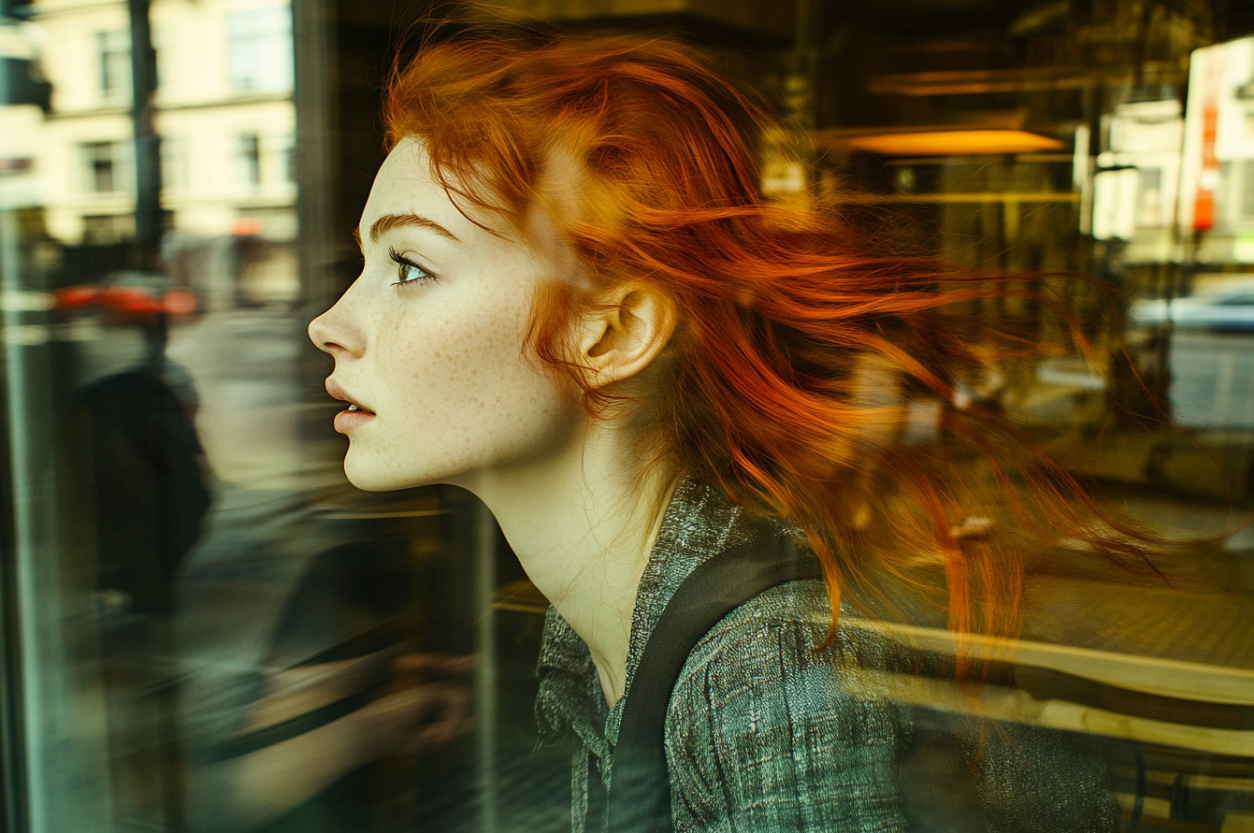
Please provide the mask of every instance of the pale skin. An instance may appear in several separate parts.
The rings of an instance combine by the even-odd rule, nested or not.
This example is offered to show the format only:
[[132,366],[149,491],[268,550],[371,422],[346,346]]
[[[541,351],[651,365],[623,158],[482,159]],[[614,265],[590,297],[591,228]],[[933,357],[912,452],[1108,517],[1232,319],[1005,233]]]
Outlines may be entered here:
[[[310,323],[310,339],[336,360],[327,390],[366,411],[336,423],[351,439],[344,470],[354,486],[375,492],[443,482],[468,489],[488,505],[529,577],[588,645],[608,704],[623,696],[629,637],[637,587],[679,473],[657,456],[644,405],[626,402],[595,418],[582,406],[580,388],[530,355],[525,345],[533,295],[543,280],[583,280],[579,267],[546,211],[534,209],[525,234],[511,233],[502,217],[465,210],[478,221],[500,232],[497,236],[471,222],[432,179],[423,142],[408,138],[397,145],[379,171],[358,228],[365,263],[360,276],[332,309]],[[654,388],[656,369],[676,326],[676,306],[664,292],[629,277],[601,291],[573,325],[570,356],[592,386],[642,402]]]
[[[378,173],[358,229],[364,261],[362,272],[337,303],[308,327],[313,343],[336,359],[327,391],[363,410],[337,416],[337,428],[350,437],[344,471],[356,487],[375,492],[444,482],[470,490],[490,508],[530,578],[589,646],[607,703],[614,704],[624,692],[628,644],[637,588],[679,473],[659,456],[643,403],[654,391],[658,365],[677,324],[675,303],[648,284],[627,279],[595,293],[594,304],[573,323],[570,360],[582,368],[589,385],[627,400],[594,418],[583,406],[580,389],[566,376],[543,367],[524,345],[533,295],[543,280],[583,280],[578,263],[545,210],[534,210],[524,235],[509,230],[500,216],[470,215],[502,233],[496,236],[465,217],[430,176],[424,144],[409,138],[397,144]],[[230,762],[236,818],[246,826],[266,822],[314,795],[348,771],[382,757],[447,740],[466,730],[463,690],[440,679],[469,669],[466,659],[411,656],[393,660],[395,683],[374,702],[330,724]],[[361,663],[349,661],[278,673],[250,712],[245,731],[263,728],[362,689]],[[560,194],[572,171],[566,164],[554,178],[557,201],[568,208],[575,194]]]

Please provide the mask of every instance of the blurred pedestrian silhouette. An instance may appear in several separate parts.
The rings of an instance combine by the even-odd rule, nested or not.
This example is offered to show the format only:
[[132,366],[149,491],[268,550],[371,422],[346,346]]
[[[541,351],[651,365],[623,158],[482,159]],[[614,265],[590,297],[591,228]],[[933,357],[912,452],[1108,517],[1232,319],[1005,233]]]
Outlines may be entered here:
[[87,385],[77,397],[90,415],[97,551],[97,586],[108,609],[144,617],[167,617],[172,613],[174,577],[184,556],[196,541],[211,499],[202,464],[203,451],[193,424],[194,402],[185,404],[162,378],[145,371],[135,370],[115,374]]
[[344,518],[319,506],[313,496],[238,492],[212,519],[203,543],[193,552],[183,576],[180,633],[184,664],[183,724],[190,767],[190,829],[218,833],[234,831],[378,831],[406,829],[412,824],[413,751],[445,742],[467,733],[467,688],[456,679],[471,667],[469,658],[419,653],[410,615],[417,580],[406,530],[375,519]]

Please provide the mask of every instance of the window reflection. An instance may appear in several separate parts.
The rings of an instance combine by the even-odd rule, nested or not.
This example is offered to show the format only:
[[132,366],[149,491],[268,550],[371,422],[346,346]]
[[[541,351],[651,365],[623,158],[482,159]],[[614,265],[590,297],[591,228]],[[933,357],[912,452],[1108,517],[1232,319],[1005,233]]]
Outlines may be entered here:
[[124,152],[124,143],[106,141],[104,142],[90,142],[82,144],[82,152],[86,170],[85,185],[84,190],[88,193],[111,194],[118,190],[124,181],[120,171],[121,165],[120,157]]
[[129,32],[125,30],[96,32],[95,43],[98,60],[98,90],[100,98],[106,101],[129,98],[131,90],[131,53]]
[[[304,325],[350,283],[360,265],[350,235],[381,154],[377,93],[393,49],[421,11],[398,4],[314,3],[301,10],[272,0],[151,0],[159,83],[151,113],[160,141],[160,246],[139,250],[130,6],[115,0],[42,0],[5,9],[0,35],[0,262],[5,363],[5,628],[21,654],[0,654],[10,725],[0,736],[22,771],[0,770],[24,797],[27,830],[86,830],[105,817],[119,830],[569,830],[569,749],[534,749],[535,662],[546,605],[468,496],[445,487],[372,497],[346,487],[321,380],[327,369],[305,343]],[[817,206],[896,248],[1007,276],[1059,299],[1105,358],[1063,352],[1030,364],[981,358],[962,370],[953,403],[897,390],[907,406],[897,441],[917,450],[942,446],[953,410],[977,405],[1010,414],[1077,476],[1090,478],[1107,501],[1183,536],[1228,534],[1164,567],[1181,578],[1176,589],[1047,577],[1034,587],[1019,676],[990,691],[1016,718],[1089,733],[1108,768],[1124,829],[1240,831],[1254,823],[1252,535],[1238,525],[1254,499],[1254,32],[1235,2],[1030,4],[893,2],[855,9],[812,1],[800,35],[776,3],[646,9],[625,18],[613,4],[515,4],[578,28],[604,26],[687,37],[726,54],[725,64],[778,103],[787,127],[763,141],[763,190],[782,203]],[[300,740],[386,696],[413,707],[373,748],[352,750],[354,731],[305,747]],[[1012,298],[965,309],[1031,345],[1057,339],[1044,318]],[[1071,540],[1048,553],[1062,571],[1083,556]]]
[[243,191],[250,192],[256,189],[261,182],[260,161],[260,140],[256,134],[247,133],[239,136],[237,142],[237,161],[238,181]]
[[288,5],[273,5],[268,7],[228,13],[226,19],[227,54],[230,89],[235,92],[266,92],[290,90],[292,82],[291,37],[291,13]]

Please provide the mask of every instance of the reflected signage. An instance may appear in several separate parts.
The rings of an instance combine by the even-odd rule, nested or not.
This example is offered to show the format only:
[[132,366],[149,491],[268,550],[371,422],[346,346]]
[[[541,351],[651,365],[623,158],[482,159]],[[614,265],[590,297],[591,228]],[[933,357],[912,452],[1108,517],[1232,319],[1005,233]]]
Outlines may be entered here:
[[1191,61],[1178,219],[1182,230],[1234,236],[1233,260],[1254,260],[1242,254],[1254,240],[1254,36],[1194,50]]

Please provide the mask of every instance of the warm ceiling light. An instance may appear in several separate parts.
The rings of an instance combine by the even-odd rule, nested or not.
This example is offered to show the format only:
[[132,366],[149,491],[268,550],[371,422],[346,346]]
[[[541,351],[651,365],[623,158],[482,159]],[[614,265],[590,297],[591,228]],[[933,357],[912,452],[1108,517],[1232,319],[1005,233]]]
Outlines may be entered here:
[[838,141],[848,147],[886,156],[993,155],[1061,150],[1064,146],[1061,141],[1027,131],[1012,129],[972,129],[958,130],[895,133],[844,137]]

